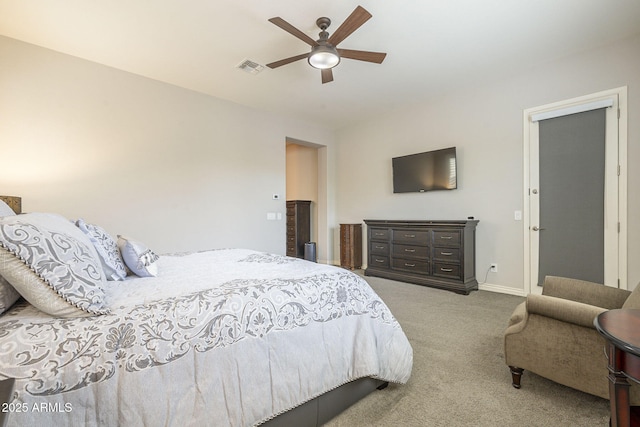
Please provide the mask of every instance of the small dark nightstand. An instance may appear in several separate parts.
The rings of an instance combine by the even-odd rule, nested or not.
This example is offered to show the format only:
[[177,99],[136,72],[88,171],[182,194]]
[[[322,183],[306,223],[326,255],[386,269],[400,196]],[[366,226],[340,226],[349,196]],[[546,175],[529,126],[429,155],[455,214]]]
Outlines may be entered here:
[[361,224],[340,224],[340,266],[351,270],[360,269],[362,265],[362,228]]

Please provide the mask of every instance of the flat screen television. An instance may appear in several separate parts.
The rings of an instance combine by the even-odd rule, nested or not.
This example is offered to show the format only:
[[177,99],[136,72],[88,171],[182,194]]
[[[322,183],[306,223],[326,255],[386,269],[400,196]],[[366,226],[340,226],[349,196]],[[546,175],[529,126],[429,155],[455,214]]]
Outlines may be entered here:
[[457,188],[457,174],[456,151],[455,147],[448,148],[392,158],[393,176],[393,193],[422,192],[438,190],[451,190]]

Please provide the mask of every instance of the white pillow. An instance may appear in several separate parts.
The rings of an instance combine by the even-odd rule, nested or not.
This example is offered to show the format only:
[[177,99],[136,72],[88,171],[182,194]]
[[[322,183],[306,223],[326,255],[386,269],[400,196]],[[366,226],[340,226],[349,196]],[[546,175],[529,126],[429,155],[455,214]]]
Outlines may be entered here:
[[27,300],[37,308],[55,316],[67,317],[90,314],[104,314],[109,312],[102,287],[105,277],[96,251],[88,237],[71,222],[60,215],[41,213],[26,214],[0,218],[0,269],[0,274]]
[[104,229],[96,225],[87,223],[82,219],[78,219],[75,224],[87,235],[94,246],[98,254],[107,279],[115,281],[120,280],[124,280],[127,274],[125,266],[116,242]]
[[0,276],[0,314],[6,311],[20,298],[20,294],[13,288],[7,280]]
[[9,205],[2,200],[0,200],[0,217],[8,216],[12,216],[16,215],[15,213]]
[[126,265],[134,274],[140,277],[155,277],[158,273],[158,268],[155,262],[160,257],[143,244],[139,242],[123,236],[119,235],[117,244]]

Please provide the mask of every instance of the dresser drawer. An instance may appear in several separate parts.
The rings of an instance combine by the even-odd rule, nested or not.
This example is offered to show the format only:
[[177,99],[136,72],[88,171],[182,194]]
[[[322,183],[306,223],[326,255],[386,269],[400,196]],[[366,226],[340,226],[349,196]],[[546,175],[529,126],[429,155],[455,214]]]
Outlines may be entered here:
[[370,256],[371,261],[369,266],[367,267],[372,268],[389,268],[389,258],[385,256],[373,255],[372,253]]
[[406,245],[398,244],[393,244],[392,249],[393,256],[396,257],[414,258],[425,259],[425,260],[429,258],[429,247],[425,246]]
[[370,253],[373,254],[389,256],[389,244],[385,242],[381,242],[373,241],[370,244]]
[[455,262],[460,262],[460,249],[453,247],[449,248],[445,247],[434,247],[433,253],[433,257],[434,261]]
[[371,228],[370,231],[370,239],[373,240],[380,240],[389,241],[390,231],[389,229],[376,228]]
[[459,280],[462,279],[461,274],[461,267],[460,265],[441,263],[435,262],[433,270],[433,276],[434,276]]
[[414,245],[425,245],[425,246],[429,244],[429,231],[417,230],[412,230],[392,229],[393,237],[393,241],[399,243],[404,243]]
[[408,259],[394,258],[392,268],[396,270],[400,270],[408,272],[412,272],[420,274],[429,274],[429,262],[427,261],[414,260]]
[[447,231],[434,231],[433,236],[433,242],[434,246],[448,245],[455,246],[460,246],[461,242],[461,235],[460,231],[455,230]]

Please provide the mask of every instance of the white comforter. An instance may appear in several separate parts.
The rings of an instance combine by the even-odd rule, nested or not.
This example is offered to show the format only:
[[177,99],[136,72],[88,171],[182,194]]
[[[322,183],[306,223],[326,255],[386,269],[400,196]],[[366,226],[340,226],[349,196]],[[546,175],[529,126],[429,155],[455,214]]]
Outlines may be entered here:
[[176,425],[247,426],[259,424],[338,386],[364,376],[405,384],[411,374],[412,348],[391,312],[362,278],[346,270],[287,257],[237,249],[164,256],[159,259],[159,278],[134,278],[121,282],[108,282],[107,295],[112,314],[87,318],[67,319],[52,318],[23,302],[0,318],[0,376],[17,378],[15,398],[1,409],[10,412],[9,425],[100,425],[147,426]]

